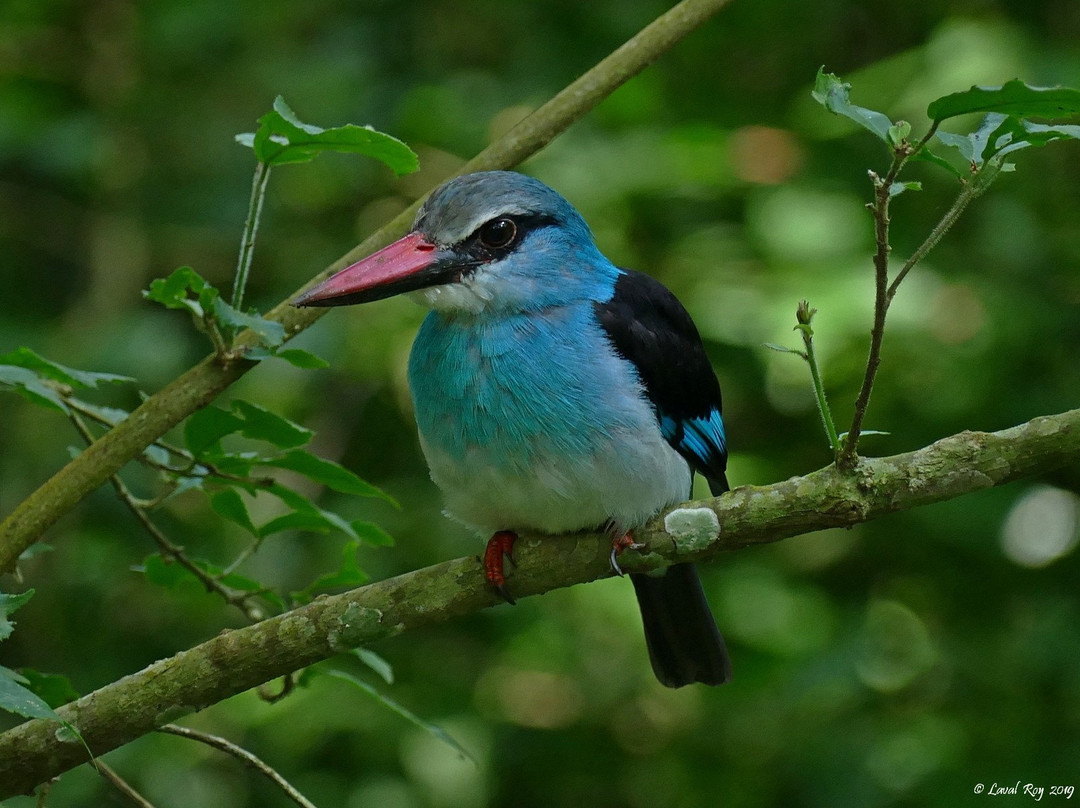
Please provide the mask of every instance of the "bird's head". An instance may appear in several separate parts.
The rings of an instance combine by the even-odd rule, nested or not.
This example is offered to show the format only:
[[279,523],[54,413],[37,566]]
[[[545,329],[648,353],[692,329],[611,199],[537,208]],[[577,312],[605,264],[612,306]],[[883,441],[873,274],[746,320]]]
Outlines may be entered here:
[[570,203],[540,181],[514,172],[492,171],[465,175],[448,181],[433,192],[418,213],[410,234],[343,270],[296,299],[295,306],[333,306],[370,302],[410,291],[432,308],[445,312],[474,314],[534,310],[582,299],[605,299],[618,272],[596,248],[587,224]]

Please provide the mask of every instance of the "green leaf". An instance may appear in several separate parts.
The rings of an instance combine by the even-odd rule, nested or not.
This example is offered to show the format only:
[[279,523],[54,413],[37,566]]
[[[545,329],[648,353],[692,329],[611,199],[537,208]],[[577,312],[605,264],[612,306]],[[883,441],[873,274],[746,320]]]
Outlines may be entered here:
[[23,668],[19,672],[25,680],[26,688],[46,702],[48,706],[54,709],[78,698],[80,694],[74,689],[68,677],[60,674],[43,673],[32,669]]
[[32,371],[22,367],[6,365],[0,365],[0,386],[8,387],[34,404],[58,411],[67,415],[70,411],[63,397],[56,388],[44,381]]
[[0,593],[0,641],[8,638],[12,633],[14,626],[14,622],[9,620],[9,616],[31,599],[36,590],[30,589],[22,593],[14,594]]
[[956,149],[965,160],[970,163],[975,163],[975,144],[971,135],[960,135],[943,131],[939,131],[935,133],[935,138],[948,147]]
[[212,302],[212,311],[216,320],[221,324],[235,331],[249,329],[256,334],[264,345],[273,347],[281,344],[285,338],[284,326],[279,322],[267,319],[258,314],[241,312],[227,303],[220,297],[215,297]]
[[268,521],[258,528],[258,537],[264,537],[288,530],[294,530],[327,533],[334,527],[320,512],[294,511]]
[[899,120],[887,130],[887,142],[895,148],[899,146],[910,137],[912,129],[910,122]]
[[229,411],[213,406],[207,406],[193,413],[186,421],[184,427],[185,444],[190,451],[198,457],[208,450],[219,446],[220,440],[227,435],[239,431],[244,425],[244,420]]
[[240,432],[249,438],[267,441],[281,448],[292,448],[308,443],[313,436],[313,432],[269,410],[242,400],[233,400],[232,405],[233,412],[245,421]]
[[301,349],[284,349],[274,353],[275,357],[284,360],[297,367],[304,369],[318,369],[330,367],[330,363],[318,356],[308,351]]
[[355,520],[349,523],[353,531],[358,538],[367,543],[374,546],[392,546],[395,544],[393,537],[377,524],[360,520]]
[[[143,565],[134,569],[145,574],[149,582],[175,591],[206,592],[205,586],[194,573],[179,563],[167,561],[159,554],[152,554],[145,559]],[[221,584],[234,590],[246,592],[257,592],[259,597],[271,603],[284,612],[286,606],[283,599],[262,583],[249,577],[233,573],[225,574],[223,568],[202,559],[188,559],[197,567],[208,575],[217,579]]]
[[907,190],[914,190],[912,191],[922,190],[922,186],[921,182],[915,181],[907,181],[905,182],[894,182],[889,188],[889,195],[893,197],[897,196]]
[[146,557],[142,565],[133,569],[143,573],[149,582],[165,588],[174,589],[184,586],[196,585],[199,590],[203,589],[202,583],[188,570],[178,563],[167,561],[159,554],[154,553]]
[[374,651],[361,647],[351,649],[351,654],[357,657],[361,662],[378,675],[389,685],[392,685],[394,681],[394,675],[392,667],[388,661]]
[[370,578],[359,566],[357,553],[361,543],[357,540],[353,540],[346,543],[343,548],[341,563],[335,572],[324,574],[303,589],[292,593],[293,598],[300,602],[309,602],[316,594],[335,589],[352,588],[366,583]]
[[829,111],[848,118],[872,132],[888,144],[890,130],[893,126],[892,121],[882,113],[852,104],[849,99],[850,84],[843,82],[834,74],[826,73],[823,66],[818,71],[812,96]]
[[246,350],[244,354],[245,358],[257,361],[273,358],[280,358],[301,369],[319,369],[329,367],[329,362],[304,349],[279,349],[262,345],[256,345]]
[[0,709],[27,718],[40,718],[51,719],[63,722],[46,701],[26,687],[27,680],[14,671],[4,667],[0,666]]
[[339,492],[359,496],[380,497],[396,505],[392,498],[378,488],[363,480],[355,474],[337,463],[318,457],[304,450],[296,449],[276,458],[262,460],[262,464],[295,471],[319,483]]
[[326,129],[301,122],[287,105],[282,97],[278,96],[274,103],[274,110],[258,119],[260,125],[256,133],[246,133],[236,136],[236,142],[252,148],[260,161],[269,165],[309,162],[324,151],[360,154],[381,161],[399,175],[415,171],[418,166],[417,156],[406,144],[395,138],[370,128],[352,124]]
[[252,522],[245,503],[239,493],[233,488],[227,488],[213,494],[210,499],[212,509],[226,519],[246,529],[254,535],[258,535],[258,531]]
[[972,87],[968,90],[944,96],[931,102],[927,109],[927,114],[933,121],[940,121],[960,115],[979,112],[996,113],[1019,117],[1030,116],[1055,119],[1080,116],[1080,90],[1063,87],[1044,88],[1031,86],[1015,79],[999,87]]
[[959,179],[963,179],[967,176],[968,172],[954,165],[944,158],[931,151],[925,146],[912,155],[912,159],[929,162],[945,169]]
[[371,685],[348,672],[337,669],[326,670],[327,675],[337,678],[350,683],[357,687],[400,716],[448,745],[464,758],[476,762],[474,758],[451,736],[443,729],[419,717],[397,702],[380,693]]
[[8,365],[26,368],[40,377],[73,387],[88,388],[95,388],[104,383],[123,383],[135,381],[131,377],[108,373],[89,372],[71,368],[44,358],[28,348],[20,347],[14,351],[0,356],[0,365]]
[[[170,309],[180,309],[190,311],[196,318],[201,318],[205,315],[204,306],[206,302],[210,302],[218,296],[218,291],[189,266],[182,266],[166,277],[153,280],[149,288],[143,292],[144,299],[158,303]],[[196,299],[190,298],[193,293]]]

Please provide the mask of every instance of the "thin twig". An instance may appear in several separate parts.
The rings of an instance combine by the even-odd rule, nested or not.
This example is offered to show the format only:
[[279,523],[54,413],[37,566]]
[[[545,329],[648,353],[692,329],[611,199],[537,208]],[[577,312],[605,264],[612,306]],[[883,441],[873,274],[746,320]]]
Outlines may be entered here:
[[260,160],[256,163],[248,212],[245,222],[231,300],[232,307],[240,311],[253,259],[254,249],[266,189],[270,173],[270,166]]
[[154,808],[154,805],[139,793],[102,760],[98,759],[96,762],[96,767],[101,776],[109,782],[133,804],[141,808]]
[[[162,472],[184,476],[214,477],[225,481],[260,487],[269,487],[275,483],[274,478],[268,476],[254,477],[223,471],[214,464],[196,457],[191,451],[159,439],[150,444],[188,463],[185,467],[176,467],[156,461],[144,454],[140,455],[137,459],[148,467]],[[63,395],[65,404],[80,414],[100,425],[111,428],[117,424],[69,393]]]
[[[164,556],[181,565],[201,582],[208,591],[219,595],[229,604],[241,610],[250,621],[257,622],[265,617],[263,610],[250,601],[256,593],[241,592],[225,585],[214,576],[208,573],[188,558],[183,548],[173,543],[149,517],[138,501],[117,474],[109,478],[119,498],[154,540]],[[78,414],[71,412],[69,416],[76,429],[88,444],[93,443],[94,436]]]
[[810,307],[808,301],[802,300],[797,310],[797,328],[801,333],[806,352],[796,352],[809,366],[820,416],[835,459],[841,450],[841,444],[830,408],[825,394],[824,385],[816,358],[813,340],[812,320],[817,310]]
[[294,802],[302,808],[315,808],[317,807],[302,794],[274,769],[252,753],[224,738],[173,724],[167,724],[158,728],[159,732],[172,734],[201,742],[237,758],[269,779],[276,785]]
[[[985,191],[991,183],[974,176],[968,180],[948,211],[944,215],[924,241],[908,259],[898,273],[887,290],[887,302],[890,304],[899,286],[910,270],[934,248],[965,211],[967,206]],[[985,166],[979,172],[987,170]]]
[[889,231],[890,225],[889,206],[892,196],[890,189],[909,155],[909,150],[897,148],[889,170],[883,179],[872,172],[869,173],[874,184],[875,201],[869,206],[874,216],[876,249],[873,261],[875,270],[875,292],[874,319],[871,331],[871,340],[863,383],[856,401],[851,426],[837,461],[840,466],[850,469],[855,463],[858,440],[881,358],[881,349],[888,306],[888,261],[891,250]]

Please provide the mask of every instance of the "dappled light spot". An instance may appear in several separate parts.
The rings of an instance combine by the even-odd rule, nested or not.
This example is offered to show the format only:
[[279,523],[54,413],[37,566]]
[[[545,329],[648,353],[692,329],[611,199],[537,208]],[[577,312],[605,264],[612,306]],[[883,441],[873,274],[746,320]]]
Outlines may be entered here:
[[935,337],[942,342],[950,344],[958,344],[969,341],[980,333],[986,323],[986,314],[984,306],[975,291],[968,284],[958,283],[942,285],[935,293],[930,303],[930,328]]
[[872,689],[884,692],[893,692],[904,688],[933,665],[938,656],[927,627],[918,615],[902,603],[890,600],[874,600],[868,607],[860,638],[856,671],[862,682]]
[[869,747],[866,757],[866,766],[872,777],[884,786],[898,792],[907,791],[934,772],[949,765],[962,745],[963,733],[956,722],[933,715],[921,715],[914,718],[908,723],[891,731],[882,732]]
[[739,128],[732,133],[729,150],[729,157],[734,174],[739,178],[748,182],[771,185],[781,183],[789,179],[799,171],[804,161],[803,151],[792,133],[776,128],[752,125]]
[[522,726],[538,729],[555,729],[571,725],[581,716],[584,701],[582,694],[574,680],[566,675],[540,671],[501,667],[496,667],[487,673],[478,685],[479,695],[493,706],[504,719]]
[[749,565],[726,572],[719,598],[720,624],[724,626],[726,635],[757,649],[785,656],[795,657],[809,654],[821,649],[829,642],[835,625],[835,616],[831,604],[817,589],[804,585],[796,586],[785,581],[772,569]]
[[753,239],[775,259],[796,261],[803,265],[838,258],[861,248],[871,248],[872,232],[865,225],[865,211],[862,200],[852,194],[787,185],[776,189],[761,190],[760,195],[752,200],[747,210],[747,224]]
[[1012,561],[1021,566],[1035,568],[1046,566],[1071,552],[1080,540],[1080,498],[1068,491],[1048,485],[1039,485],[1031,488],[1018,499],[1009,512],[1002,527],[1001,542],[1004,553]]

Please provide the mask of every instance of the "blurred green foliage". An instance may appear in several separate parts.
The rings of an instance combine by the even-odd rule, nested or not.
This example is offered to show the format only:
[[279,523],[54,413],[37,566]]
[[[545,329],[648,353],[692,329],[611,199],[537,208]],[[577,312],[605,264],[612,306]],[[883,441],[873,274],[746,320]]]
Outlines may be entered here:
[[[663,690],[650,675],[629,584],[615,580],[553,593],[379,644],[396,677],[386,692],[402,707],[450,732],[476,764],[348,684],[324,676],[272,706],[248,692],[188,720],[253,749],[321,806],[401,808],[496,806],[951,806],[970,798],[977,782],[1075,783],[1080,750],[1080,558],[1076,546],[1080,474],[1074,469],[841,532],[824,532],[733,555],[704,573],[716,614],[734,652],[736,680],[720,689]],[[252,155],[233,141],[282,93],[306,120],[370,123],[412,145],[422,170],[397,180],[387,168],[338,155],[274,171],[247,300],[267,309],[662,11],[666,3],[466,0],[265,2],[9,0],[0,16],[0,354],[24,345],[67,366],[134,376],[153,391],[207,352],[184,316],[144,302],[138,291],[184,264],[223,289],[231,277],[250,186]],[[872,296],[868,169],[882,170],[888,157],[876,139],[816,105],[808,95],[819,64],[853,82],[856,101],[924,128],[926,102],[942,94],[1019,77],[1033,84],[1080,86],[1080,6],[1070,0],[931,0],[916,4],[845,0],[800,4],[738,1],[524,166],[577,204],[612,260],[656,274],[682,298],[699,324],[724,387],[734,483],[764,483],[819,467],[830,458],[803,363],[762,347],[765,341],[797,346],[793,313],[801,297],[816,306],[816,347],[841,430],[862,377]],[[864,450],[888,455],[963,429],[994,429],[1077,405],[1080,340],[1080,147],[1063,144],[1018,156],[1019,172],[1000,178],[902,288],[891,310],[882,367],[866,426],[889,432],[866,440]],[[295,342],[331,361],[328,371],[267,362],[229,391],[316,430],[311,450],[345,465],[400,500],[402,507],[323,492],[321,502],[350,519],[376,523],[398,539],[395,547],[362,547],[361,566],[377,578],[479,550],[477,539],[444,518],[415,441],[403,363],[423,311],[404,299],[330,314]],[[105,487],[48,533],[53,548],[24,563],[25,584],[37,589],[0,652],[2,665],[64,674],[84,693],[206,638],[241,618],[203,592],[162,590],[134,570],[154,547]],[[231,760],[180,738],[148,736],[105,758],[159,806],[280,806],[285,798]],[[79,439],[61,417],[6,394],[0,424],[0,507],[6,512],[63,464]],[[341,565],[344,535],[272,537],[242,571],[288,592]],[[192,493],[157,514],[170,533],[201,557],[229,560],[246,538]],[[951,202],[956,182],[929,164],[911,170],[925,188],[893,203],[895,255],[910,254]],[[119,804],[95,773],[83,766],[52,788],[51,807]],[[103,406],[133,406],[131,388],[102,389]],[[134,467],[124,477],[138,494],[150,491],[150,475]],[[388,687],[358,663],[355,676]]]

